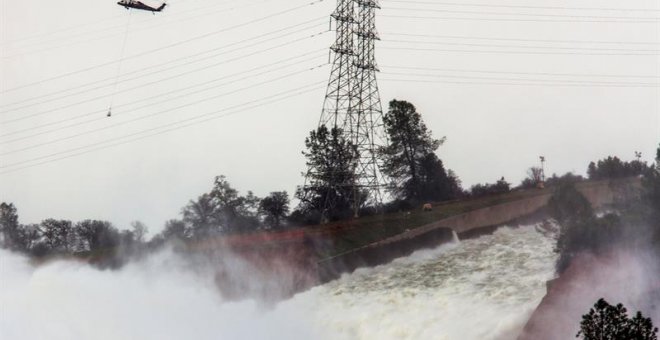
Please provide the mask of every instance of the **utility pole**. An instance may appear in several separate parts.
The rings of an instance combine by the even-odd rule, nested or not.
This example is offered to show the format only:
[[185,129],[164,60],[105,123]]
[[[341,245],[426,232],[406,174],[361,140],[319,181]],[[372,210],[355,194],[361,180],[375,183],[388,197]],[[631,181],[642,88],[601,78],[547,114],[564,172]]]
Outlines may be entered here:
[[[376,0],[337,0],[337,6],[331,17],[335,24],[336,38],[330,50],[333,55],[332,66],[319,126],[325,125],[328,129],[337,128],[342,129],[344,139],[351,142],[355,149],[355,156],[351,169],[352,173],[348,176],[344,174],[331,177],[342,179],[325,183],[329,190],[350,189],[351,195],[350,199],[354,217],[358,217],[360,207],[367,202],[379,207],[382,202],[382,190],[385,186],[377,155],[378,148],[385,145],[386,141],[382,119],[382,108],[376,78],[377,67],[375,60],[375,41],[379,39],[375,27],[375,10],[380,8]],[[337,207],[336,197],[327,195],[322,212],[322,221],[327,218],[327,214]],[[307,186],[312,169],[309,168],[305,186]],[[341,182],[348,178],[352,179],[348,183]]]
[[541,164],[541,180],[544,184],[545,180],[545,172],[544,170],[545,156],[539,156]]

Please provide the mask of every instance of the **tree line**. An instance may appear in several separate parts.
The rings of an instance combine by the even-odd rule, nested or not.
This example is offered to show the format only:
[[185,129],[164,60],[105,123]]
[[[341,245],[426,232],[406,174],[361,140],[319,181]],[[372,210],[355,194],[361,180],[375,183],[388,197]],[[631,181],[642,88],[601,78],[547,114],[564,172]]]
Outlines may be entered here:
[[[131,229],[120,230],[107,221],[89,219],[73,223],[72,221],[52,218],[46,219],[37,224],[20,224],[17,209],[13,203],[1,202],[0,207],[0,247],[37,257],[74,254],[99,256],[108,259],[112,259],[120,252],[127,255],[136,251],[145,245],[145,239],[148,232],[147,227],[140,222],[132,222]],[[106,263],[113,265],[119,263]]]

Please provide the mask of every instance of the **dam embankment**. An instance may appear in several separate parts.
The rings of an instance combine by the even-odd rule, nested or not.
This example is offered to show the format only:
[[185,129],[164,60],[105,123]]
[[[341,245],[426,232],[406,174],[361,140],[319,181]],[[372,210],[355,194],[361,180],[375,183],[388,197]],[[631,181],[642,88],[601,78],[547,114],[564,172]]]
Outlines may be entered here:
[[[407,256],[418,250],[433,248],[458,239],[466,239],[493,232],[500,226],[530,224],[545,218],[545,208],[552,194],[552,188],[523,192],[518,198],[433,220],[434,213],[419,212],[413,213],[431,222],[419,225],[398,215],[386,215],[387,226],[375,225],[362,227],[358,226],[347,230],[355,231],[361,228],[386,228],[395,224],[401,232],[366,243],[358,244],[341,253],[329,255],[328,249],[335,251],[338,244],[347,244],[342,233],[333,231],[333,227],[312,229],[300,229],[286,232],[231,236],[195,244],[190,249],[195,252],[206,252],[224,257],[227,251],[241,258],[250,271],[257,272],[261,275],[261,282],[276,281],[287,283],[278,287],[279,291],[276,295],[283,299],[310,288],[336,279],[359,268],[370,267],[386,264],[398,258]],[[604,209],[620,200],[625,200],[638,193],[641,183],[638,177],[618,180],[581,182],[576,186],[597,209]],[[241,281],[231,277],[232,273],[221,268],[217,277],[218,286],[228,288],[236,285],[223,283]],[[245,294],[242,287],[230,290],[225,294],[239,297]],[[266,288],[263,295],[273,298],[272,287]]]

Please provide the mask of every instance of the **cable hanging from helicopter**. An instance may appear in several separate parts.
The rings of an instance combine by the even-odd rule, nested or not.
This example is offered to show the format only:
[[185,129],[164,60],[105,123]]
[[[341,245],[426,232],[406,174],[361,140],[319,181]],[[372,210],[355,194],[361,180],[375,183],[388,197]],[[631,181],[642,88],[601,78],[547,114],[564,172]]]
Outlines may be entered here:
[[[119,59],[117,67],[117,71],[111,97],[111,102],[106,117],[112,117],[112,108],[114,104],[114,99],[117,92],[117,88],[119,80],[121,73],[121,68],[124,57],[124,54],[129,31],[130,21],[130,13],[126,24],[126,28]],[[150,11],[155,14],[155,12],[160,12],[164,9],[167,4],[163,3],[157,7],[150,6],[140,1],[132,0],[122,0],[116,3],[126,8],[127,10],[132,9]]]

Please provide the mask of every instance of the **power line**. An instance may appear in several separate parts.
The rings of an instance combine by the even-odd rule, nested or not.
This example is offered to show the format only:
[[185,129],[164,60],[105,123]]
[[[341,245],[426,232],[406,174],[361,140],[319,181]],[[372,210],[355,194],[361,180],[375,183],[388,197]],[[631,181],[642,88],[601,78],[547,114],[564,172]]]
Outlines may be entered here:
[[568,47],[546,46],[511,45],[491,44],[462,43],[448,42],[426,41],[404,40],[397,40],[383,39],[384,42],[407,43],[421,44],[442,45],[474,46],[479,47],[492,47],[515,48],[549,49],[552,50],[579,50],[602,51],[617,51],[640,52],[645,52],[660,53],[658,49],[653,50],[647,49],[632,49],[610,48],[579,47]]
[[[245,39],[229,44],[171,60],[169,61],[144,67],[134,71],[124,73],[122,77],[132,74],[139,73],[175,62],[203,55],[212,52],[225,49],[229,47],[242,44],[246,42],[265,37],[283,31],[312,22],[307,20],[307,22],[290,26],[285,28]],[[144,76],[158,73],[175,68],[210,59],[222,55],[262,44],[263,40],[253,44],[244,46],[220,53],[212,54],[196,60],[162,69],[135,77],[118,81],[123,82],[137,79]],[[1,106],[3,108],[45,97],[81,88],[111,80],[119,79],[114,77],[110,77],[86,83],[69,88],[56,91],[46,94],[29,98],[6,104]],[[98,89],[111,86],[113,84],[106,84],[70,94],[10,109],[6,109],[0,113],[5,113],[40,104],[60,99]],[[281,38],[305,31],[320,25],[316,24],[289,33],[270,38],[264,41],[269,41]]]
[[425,1],[416,1],[394,0],[388,0],[385,2],[406,3],[427,4],[440,5],[457,6],[480,7],[505,8],[519,8],[538,9],[561,10],[587,10],[610,11],[660,11],[659,9],[639,8],[625,8],[591,7],[576,7],[554,6],[539,6],[517,5],[488,4],[480,3],[469,3],[447,2]]
[[390,7],[385,7],[382,9],[401,11],[425,12],[446,13],[469,14],[482,14],[489,15],[512,16],[522,16],[543,17],[547,17],[585,19],[615,19],[638,20],[643,20],[656,21],[660,20],[660,17],[641,17],[619,16],[593,16],[557,14],[546,14],[524,13],[507,13],[499,12],[477,11],[455,10],[422,8]]
[[638,75],[624,75],[618,74],[614,75],[610,74],[600,74],[568,73],[558,73],[536,72],[503,71],[484,70],[464,69],[438,68],[416,67],[397,66],[387,65],[380,65],[384,68],[404,69],[423,70],[458,72],[483,73],[506,74],[535,75],[558,76],[566,76],[589,77],[603,77],[626,78],[649,78],[658,79],[660,76]]
[[437,20],[457,20],[480,21],[489,21],[512,22],[543,22],[566,23],[628,23],[641,24],[646,23],[657,24],[658,21],[627,20],[571,20],[531,19],[509,18],[484,18],[462,17],[450,17],[428,16],[419,16],[397,15],[381,15],[382,17],[395,18],[420,19]]
[[99,19],[94,21],[61,28],[57,29],[50,30],[47,32],[43,32],[28,36],[20,37],[0,42],[0,46],[12,44],[22,41],[30,40],[43,37],[54,35],[58,33],[89,26],[96,25],[103,22],[112,21],[118,20],[122,15],[115,15],[115,16]]
[[[163,81],[172,79],[188,75],[193,72],[203,71],[216,66],[239,60],[243,60],[244,58],[293,44],[300,41],[308,39],[310,37],[304,37],[306,38],[297,39],[265,49],[254,52],[244,55],[225,60],[209,65],[195,69],[186,71],[178,74],[129,88],[123,89],[117,92],[127,92],[139,88],[159,83]],[[58,107],[57,108],[26,115],[22,117],[0,122],[0,124],[8,124],[24,120],[29,118],[46,114],[85,103],[91,102],[95,100],[108,97],[106,95],[101,95],[95,97]]]
[[527,86],[550,87],[585,87],[592,88],[590,87],[605,88],[636,88],[645,87],[654,88],[658,86],[635,86],[613,85],[609,85],[605,84],[601,85],[597,84],[559,84],[561,83],[553,84],[531,83],[519,83],[497,82],[485,82],[463,81],[453,81],[431,80],[410,79],[396,78],[381,78],[380,81],[406,82],[417,83],[434,83],[455,84],[478,85],[490,85],[513,86]]
[[[301,54],[281,60],[273,63],[260,66],[250,69],[200,83],[198,83],[171,91],[159,94],[159,96],[164,96],[200,86],[205,85],[246,73],[288,61],[295,60],[308,55],[322,51],[326,49],[319,49],[313,51]],[[107,111],[104,109],[102,110],[97,110],[79,115],[31,127],[14,131],[0,135],[1,138],[32,130],[59,124],[63,122],[74,120],[88,116],[96,115]],[[153,99],[149,97],[145,97],[126,103],[118,105],[117,108],[122,107]],[[172,97],[168,97],[164,101],[169,101]],[[311,60],[310,58],[299,62],[303,62]],[[163,101],[159,101],[160,104]]]
[[[100,147],[61,157],[4,171],[0,173],[5,174],[23,169],[45,164],[68,158],[111,147],[125,144],[146,138],[188,127],[197,124],[220,118],[225,117],[293,97],[310,92],[322,89],[324,86],[309,87],[315,85],[324,84],[326,81],[309,84],[292,90],[282,92],[277,94],[241,104],[221,110],[211,112],[175,122],[144,130],[124,136],[95,143],[88,145],[46,155],[15,163],[3,165],[0,165],[0,168],[11,168],[16,166],[57,156],[95,146],[100,146]],[[298,91],[283,97],[259,103],[265,99],[271,98],[297,90]],[[162,131],[158,131],[149,135],[143,136],[138,135],[164,128],[169,128]],[[116,143],[117,139],[129,138],[137,135],[138,137]],[[242,109],[229,110],[250,104],[255,104]],[[108,145],[102,145],[109,142],[116,142]],[[229,111],[222,115],[217,115],[225,111]],[[205,118],[201,120],[193,121],[200,118]],[[179,124],[190,122],[184,125]]]
[[[132,59],[163,50],[205,38],[237,28],[246,26],[275,17],[308,7],[324,1],[325,0],[314,0],[314,1],[265,16],[235,25],[223,28],[187,39],[149,50],[123,58],[125,60]],[[5,93],[40,84],[46,82],[99,68],[114,64],[118,62],[118,60],[114,60],[106,63],[99,64],[45,79],[5,90],[0,91],[0,93]]]
[[[102,36],[94,36],[93,38],[71,42],[67,44],[51,46],[46,48],[24,52],[1,57],[4,59],[9,59],[24,55],[35,54],[55,49],[72,46],[89,42],[99,41],[121,35],[117,33],[113,33]],[[255,5],[256,3],[241,7],[225,9],[212,12],[208,12],[190,17],[169,21],[159,21],[154,25],[147,26],[139,28],[132,28],[131,32],[138,32],[172,24],[172,23],[186,21],[216,13],[228,12],[237,9],[249,7]],[[93,34],[100,33],[107,31],[113,31],[125,27],[122,25],[101,29],[96,32],[84,32],[73,37],[82,37]],[[58,40],[70,39],[71,37],[66,37],[63,39]],[[273,0],[265,0],[262,2],[271,1]],[[153,19],[148,22],[154,21]]]
[[597,56],[656,56],[659,54],[642,53],[644,54],[636,53],[582,53],[574,52],[576,53],[566,52],[545,52],[523,51],[476,50],[441,49],[420,48],[402,47],[381,47],[382,49],[397,50],[403,50],[426,51],[430,52],[434,51],[441,52],[474,53],[481,54],[515,54],[538,55],[574,55]]
[[[320,55],[300,61],[270,70],[243,77],[229,82],[209,87],[193,92],[180,94],[179,96],[168,97],[155,103],[148,104],[133,108],[127,111],[120,111],[112,116],[122,115],[155,105],[174,100],[191,95],[214,89],[254,77],[281,70],[293,66],[298,66],[302,62],[311,61],[318,58]],[[95,122],[100,118],[93,118],[93,119],[75,123],[44,131],[38,132],[33,134],[12,139],[3,142],[2,145],[10,144],[14,142],[31,138],[69,128]],[[224,77],[213,79],[213,80],[193,85],[159,94],[158,97],[161,97],[193,88],[222,80],[266,67],[261,66],[250,70],[239,72]],[[105,110],[99,110],[87,113],[66,119],[41,125],[42,126],[33,127],[17,131],[0,136],[2,137],[36,129],[41,127],[53,125],[87,116],[94,115],[105,112]],[[131,102],[115,106],[115,109],[123,107],[151,99],[152,98],[142,98]],[[297,56],[266,65],[270,66],[299,58]],[[308,55],[312,53],[307,53],[303,55]]]
[[581,80],[573,80],[541,79],[519,78],[504,78],[492,77],[470,76],[441,75],[413,73],[387,72],[383,72],[383,74],[393,75],[414,76],[422,77],[443,78],[468,79],[487,80],[510,81],[519,81],[542,82],[552,83],[569,84],[596,85],[616,85],[627,86],[650,87],[660,87],[660,83],[625,82],[603,81]]
[[270,79],[265,81],[227,92],[200,99],[168,109],[163,110],[111,125],[67,136],[54,139],[44,142],[13,150],[0,153],[0,156],[4,156],[20,152],[37,148],[41,146],[48,145],[55,143],[98,132],[144,119],[165,113],[171,112],[215,99],[219,98],[242,91],[253,88],[256,86],[267,84],[303,73],[307,72],[311,69],[305,69],[305,70],[292,73],[282,76]]
[[[97,24],[108,21],[115,21],[125,15],[121,14],[89,22],[52,29],[50,29],[46,32],[42,32],[34,34],[0,42],[0,45],[5,45],[27,40],[28,40],[55,35],[55,34],[72,30],[80,30],[84,27],[99,25]],[[176,15],[183,13],[193,12],[201,9],[205,9],[234,2],[241,2],[243,1],[231,0],[213,4],[210,6],[204,6],[180,12],[176,11]],[[120,28],[124,25],[116,25],[103,30]],[[150,19],[147,21],[153,21],[159,19]],[[270,0],[264,0],[260,2],[272,1]],[[96,32],[91,32],[87,31],[87,33],[94,33]]]
[[534,39],[514,38],[492,37],[474,36],[440,35],[417,34],[405,33],[395,33],[387,32],[382,35],[406,36],[427,37],[457,39],[480,40],[489,40],[512,41],[535,42],[565,43],[592,44],[630,44],[653,45],[660,45],[660,42],[637,42],[611,41],[589,40],[565,40],[543,39]]

